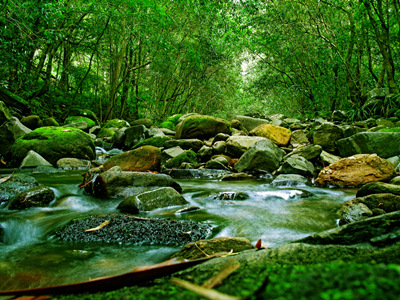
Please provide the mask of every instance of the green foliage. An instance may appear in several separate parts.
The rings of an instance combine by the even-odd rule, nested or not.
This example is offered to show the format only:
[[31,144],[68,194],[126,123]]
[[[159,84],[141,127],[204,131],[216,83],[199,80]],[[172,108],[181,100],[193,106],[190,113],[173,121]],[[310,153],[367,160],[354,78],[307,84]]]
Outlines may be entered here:
[[174,130],[175,126],[176,125],[172,122],[167,121],[162,123],[158,126],[161,128],[166,128],[172,130]]
[[400,128],[398,127],[394,127],[392,128],[385,128],[380,130],[380,132],[400,132]]

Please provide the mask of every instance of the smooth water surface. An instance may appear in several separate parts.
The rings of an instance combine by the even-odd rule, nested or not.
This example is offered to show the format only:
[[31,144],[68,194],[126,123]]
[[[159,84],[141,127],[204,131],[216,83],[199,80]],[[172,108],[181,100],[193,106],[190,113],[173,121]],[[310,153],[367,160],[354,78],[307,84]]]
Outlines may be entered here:
[[[91,244],[67,243],[58,240],[53,236],[53,232],[75,218],[108,213],[121,213],[115,208],[123,199],[117,198],[102,200],[85,194],[78,186],[82,181],[81,172],[66,172],[53,174],[32,174],[40,183],[54,189],[56,197],[49,208],[34,208],[21,211],[0,210],[0,223],[5,229],[4,245],[0,245],[0,290],[9,290],[74,283],[104,276],[110,276],[128,272],[139,266],[155,264],[168,259],[169,256],[181,248],[159,245]],[[354,197],[355,189],[327,189],[303,186],[281,187],[272,187],[267,179],[238,181],[221,181],[217,179],[186,179],[178,181],[183,188],[183,196],[190,202],[190,206],[197,206],[201,209],[185,213],[176,213],[177,207],[170,207],[139,214],[143,217],[181,219],[188,219],[211,224],[214,228],[211,236],[247,237],[253,244],[260,238],[269,246],[274,246],[299,239],[313,233],[337,227],[338,211],[344,202]],[[219,193],[237,193],[242,192],[248,195],[248,200],[237,200],[219,199]],[[310,192],[311,196],[304,198],[305,191]],[[10,174],[3,171],[4,176]]]

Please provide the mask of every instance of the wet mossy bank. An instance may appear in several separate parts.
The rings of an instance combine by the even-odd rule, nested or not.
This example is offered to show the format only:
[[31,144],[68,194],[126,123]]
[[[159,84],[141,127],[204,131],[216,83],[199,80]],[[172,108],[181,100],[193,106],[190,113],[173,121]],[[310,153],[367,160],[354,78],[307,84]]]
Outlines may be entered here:
[[[337,263],[325,263],[327,264],[307,265],[263,265],[251,267],[241,267],[223,281],[220,286],[215,287],[219,292],[248,299],[362,299],[397,299],[400,292],[400,269],[398,265]],[[65,300],[74,299],[90,300],[95,299],[101,300],[116,299],[143,299],[147,300],[158,299],[206,299],[194,293],[171,283],[171,275],[140,286],[127,287],[115,291],[90,294],[86,294],[59,296],[56,298]],[[201,285],[217,272],[206,272],[202,270],[191,269],[172,276]]]
[[[74,220],[56,232],[55,234],[60,240],[68,242],[95,242],[118,243],[139,245],[144,244],[160,244],[180,246],[206,238],[210,235],[212,227],[209,225],[185,220],[155,219],[149,219],[117,214],[107,214],[109,215],[93,216]],[[99,228],[98,230],[87,231],[90,229]]]

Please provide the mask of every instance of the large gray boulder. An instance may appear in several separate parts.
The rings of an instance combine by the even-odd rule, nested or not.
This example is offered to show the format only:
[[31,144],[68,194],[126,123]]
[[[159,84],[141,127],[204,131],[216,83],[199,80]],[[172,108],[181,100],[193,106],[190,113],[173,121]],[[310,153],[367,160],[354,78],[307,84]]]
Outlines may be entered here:
[[248,132],[252,130],[258,126],[262,124],[270,124],[272,123],[268,120],[264,119],[254,118],[246,116],[237,116],[237,118],[235,118],[241,122]]
[[140,211],[149,211],[164,207],[182,205],[188,204],[189,202],[173,188],[168,187],[161,188],[146,192],[131,196],[126,198],[119,204],[117,208],[121,210],[133,213],[137,213]]
[[267,138],[255,136],[232,136],[227,139],[226,144],[227,147],[226,151],[227,155],[229,155],[235,157],[239,157],[249,149],[249,147],[258,141],[266,139]]
[[258,141],[249,147],[249,149],[243,154],[235,165],[235,169],[239,172],[255,170],[265,170],[271,172],[277,169],[279,165],[283,158],[283,151],[270,140],[266,139]]
[[326,151],[332,153],[334,153],[336,150],[335,142],[338,140],[343,138],[343,129],[340,127],[332,123],[326,122],[325,122],[315,128],[315,130],[313,134],[313,143],[317,145],[319,145]]
[[278,172],[282,174],[295,174],[302,175],[308,177],[314,177],[315,173],[315,169],[312,163],[308,161],[308,160],[301,156],[295,155],[294,155],[286,159],[285,160],[281,167],[280,167]]
[[6,159],[10,159],[11,155],[11,148],[14,142],[19,138],[32,131],[23,125],[16,117],[11,117],[5,121],[0,127],[0,155],[3,155]]
[[341,157],[346,157],[351,156],[355,154],[372,154],[374,153],[383,158],[388,158],[393,156],[400,155],[400,133],[396,132],[362,132],[347,138],[338,140],[336,143]]

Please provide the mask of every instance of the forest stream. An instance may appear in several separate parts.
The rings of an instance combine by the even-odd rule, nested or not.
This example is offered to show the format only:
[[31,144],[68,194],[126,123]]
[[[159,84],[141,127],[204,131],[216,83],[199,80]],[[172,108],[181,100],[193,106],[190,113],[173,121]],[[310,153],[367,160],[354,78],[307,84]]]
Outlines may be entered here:
[[[75,283],[99,277],[116,275],[128,272],[139,266],[155,264],[165,260],[184,246],[154,245],[145,244],[137,245],[95,243],[89,244],[63,242],[54,237],[54,232],[73,219],[87,216],[121,212],[116,208],[123,198],[114,198],[103,200],[85,194],[78,186],[82,182],[81,171],[71,171],[54,174],[33,174],[39,183],[51,187],[55,192],[56,198],[48,208],[32,208],[20,211],[13,211],[6,208],[0,209],[0,225],[5,228],[4,245],[0,245],[0,290],[12,290]],[[222,236],[247,238],[254,244],[260,238],[270,247],[299,239],[314,233],[337,227],[338,211],[344,202],[354,197],[356,189],[334,189],[311,187],[305,185],[274,187],[269,183],[273,180],[268,178],[240,181],[221,181],[217,178],[205,179],[177,179],[183,190],[183,196],[189,201],[191,206],[197,206],[201,209],[184,213],[176,213],[177,207],[169,207],[139,214],[140,216],[155,218],[187,219],[212,225],[213,229],[208,238]],[[220,200],[219,193],[244,192],[249,196],[247,200]],[[5,175],[10,174],[10,169],[2,169],[0,174]]]

